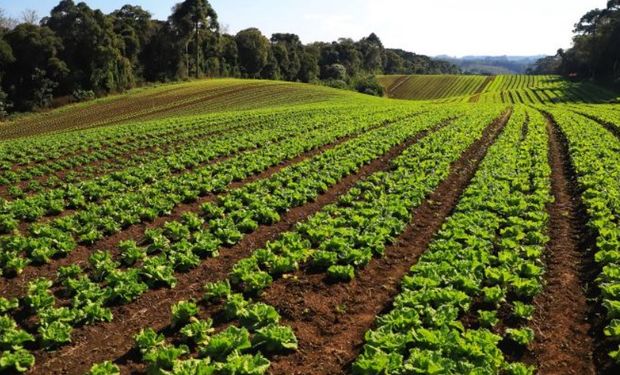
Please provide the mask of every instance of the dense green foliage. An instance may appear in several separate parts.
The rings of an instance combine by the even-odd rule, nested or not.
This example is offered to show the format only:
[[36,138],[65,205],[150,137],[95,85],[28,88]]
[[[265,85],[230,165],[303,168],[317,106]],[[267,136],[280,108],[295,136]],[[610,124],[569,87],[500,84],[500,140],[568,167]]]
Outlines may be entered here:
[[21,111],[49,107],[55,97],[67,97],[74,101],[79,101],[113,92],[121,92],[144,82],[180,80],[192,76],[257,78],[307,82],[323,82],[329,86],[352,89],[363,93],[382,96],[381,88],[370,78],[377,73],[421,74],[434,73],[459,73],[453,65],[401,50],[389,50],[384,48],[379,38],[374,34],[360,40],[342,39],[332,43],[317,43],[303,45],[296,34],[275,34],[269,39],[256,28],[250,28],[233,35],[220,32],[217,14],[207,0],[186,0],[174,6],[167,21],[153,20],[149,12],[138,6],[127,5],[108,14],[72,0],[62,0],[39,24],[27,23],[0,28],[0,116],[8,110]]
[[[392,310],[378,318],[376,329],[367,332],[365,349],[353,366],[353,374],[379,374],[442,373],[446,374],[481,373],[532,374],[532,370],[519,363],[508,363],[498,345],[502,340],[526,346],[533,340],[533,334],[527,325],[531,315],[533,297],[542,290],[542,269],[540,261],[547,241],[545,204],[552,200],[550,193],[550,168],[547,162],[547,138],[544,119],[540,113],[529,111],[527,124],[525,109],[517,108],[503,133],[489,151],[476,175],[455,209],[422,257],[402,281],[402,292],[396,297]],[[499,309],[508,309],[515,318],[497,330]]]
[[536,74],[553,74],[558,73],[568,77],[580,79],[593,79],[620,87],[620,0],[608,0],[606,8],[591,10],[583,16],[575,26],[572,48],[564,50],[560,49],[556,56],[552,56],[541,59],[534,66],[531,71]]
[[[370,305],[381,313],[371,327],[370,320],[355,328],[360,335],[368,328],[359,357],[351,357],[353,374],[471,373],[532,374],[535,368],[525,355],[543,335],[537,325],[540,306],[535,299],[546,287],[550,230],[551,168],[548,152],[553,128],[566,137],[566,156],[573,163],[589,229],[594,236],[593,303],[600,307],[601,351],[610,364],[620,358],[618,183],[620,112],[617,105],[535,100],[537,94],[558,97],[564,87],[565,100],[597,93],[596,86],[576,86],[555,76],[456,77],[441,88],[453,103],[398,101],[303,84],[232,79],[191,82],[143,90],[168,99],[165,89],[176,91],[177,106],[197,99],[180,95],[189,86],[206,97],[224,96],[229,106],[217,113],[173,112],[155,120],[88,128],[59,127],[56,131],[0,142],[0,276],[5,283],[22,282],[0,298],[0,372],[39,372],[84,342],[84,332],[120,325],[136,305],[147,310],[135,332],[110,332],[123,337],[134,362],[148,373],[265,374],[273,363],[314,350],[292,320],[299,319],[273,300],[270,293],[289,282],[308,284],[312,289],[351,287],[368,281],[367,275],[383,256],[388,275],[394,248],[407,240],[407,230],[424,221],[416,214],[445,181],[463,172],[454,167],[477,158],[476,171],[434,237],[401,281],[392,304]],[[81,365],[92,374],[116,374],[127,369],[123,359],[102,356]],[[297,58],[304,50],[291,35],[278,34],[276,41],[297,50],[288,61],[292,72],[302,65]],[[343,323],[364,300],[333,307]],[[80,103],[78,113],[99,112],[97,103]],[[148,301],[162,301],[155,319],[150,319]],[[393,86],[409,76],[380,76],[381,80]],[[506,98],[530,98],[529,105],[507,104]],[[142,110],[141,93],[123,98],[126,102],[137,101],[138,113]],[[283,86],[288,96],[273,102],[261,99],[278,94]],[[302,314],[302,319],[324,319],[323,311]],[[329,72],[336,78],[349,74],[346,65]],[[109,353],[105,343],[80,350]],[[258,41],[259,33],[251,30],[243,37]],[[119,121],[131,120],[136,113],[125,111]],[[252,242],[266,232],[273,236],[264,241]],[[263,108],[238,106],[247,101]],[[50,113],[50,122],[64,122]],[[467,150],[480,150],[480,159]],[[358,81],[371,88],[374,81]],[[276,297],[290,297],[287,289]]]

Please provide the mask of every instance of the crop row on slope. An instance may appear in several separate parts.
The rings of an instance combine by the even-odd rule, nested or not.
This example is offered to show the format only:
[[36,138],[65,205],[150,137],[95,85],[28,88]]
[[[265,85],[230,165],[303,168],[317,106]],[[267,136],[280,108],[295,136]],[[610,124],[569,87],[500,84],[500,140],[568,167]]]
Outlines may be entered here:
[[583,203],[587,210],[588,228],[593,233],[596,268],[594,280],[596,300],[601,308],[601,315],[594,320],[594,328],[599,338],[603,338],[599,343],[596,360],[599,370],[611,373],[617,371],[620,360],[620,295],[620,207],[620,143],[617,138],[597,123],[583,116],[575,115],[565,109],[550,109],[549,111],[557,125],[565,135],[572,162],[575,169]]
[[300,350],[286,357],[279,358],[272,362],[272,374],[304,374],[308,373],[325,374],[341,373],[355,358],[362,344],[365,331],[371,327],[375,315],[383,311],[397,292],[398,281],[424,250],[444,220],[450,213],[458,198],[469,182],[489,147],[501,132],[509,117],[508,113],[487,126],[481,137],[469,146],[450,166],[450,172],[422,202],[409,213],[411,219],[403,231],[392,242],[385,244],[383,258],[376,257],[357,272],[354,280],[344,283],[334,283],[323,273],[317,273],[313,267],[306,267],[288,277],[278,279],[265,293],[261,300],[266,301],[282,312],[284,319],[282,323],[293,327],[299,340]]
[[81,130],[109,125],[149,119],[160,119],[191,114],[204,114],[218,112],[248,110],[267,107],[287,107],[303,104],[324,102],[328,100],[335,102],[357,102],[373,99],[349,92],[304,84],[263,80],[259,81],[231,79],[216,79],[214,80],[201,80],[178,84],[164,85],[153,88],[149,87],[130,91],[126,94],[104,98],[91,102],[81,103],[44,113],[29,115],[0,125],[0,139],[10,139],[42,134],[74,130]]
[[[229,122],[223,122],[221,126],[204,126],[200,129],[192,131],[179,131],[153,139],[138,140],[73,155],[30,166],[19,167],[3,172],[0,176],[0,181],[11,198],[21,198],[38,193],[61,187],[63,183],[76,183],[83,180],[93,179],[113,172],[154,162],[165,157],[169,158],[174,154],[180,154],[199,147],[225,135],[227,137],[233,137],[237,134],[242,137],[244,132],[254,131],[259,132],[283,121],[277,119],[285,116],[268,119],[261,117],[245,120],[240,119]],[[313,116],[304,115],[307,119]]]
[[[229,272],[232,265],[231,259],[240,259],[268,239],[275,238],[279,231],[289,229],[294,222],[303,218],[315,210],[332,201],[354,183],[359,177],[382,168],[386,165],[386,160],[376,160],[361,169],[361,174],[346,177],[343,182],[338,183],[334,190],[330,189],[324,194],[319,195],[316,201],[280,214],[282,219],[275,224],[265,226],[261,226],[254,232],[246,235],[244,239],[232,248],[234,255],[227,251],[222,253],[223,259],[214,257],[213,262],[209,260],[201,267],[191,271],[186,275],[179,275],[179,285],[176,290],[166,289],[147,294],[137,302],[137,306],[132,307],[133,314],[127,314],[127,309],[118,310],[123,318],[118,321],[110,323],[117,334],[108,335],[109,329],[93,327],[94,331],[88,335],[87,341],[80,340],[81,350],[91,351],[91,347],[87,342],[95,342],[101,333],[97,334],[93,332],[105,332],[109,339],[117,344],[113,347],[102,348],[92,345],[93,354],[100,355],[103,351],[117,350],[124,347],[127,342],[124,333],[142,327],[146,321],[159,323],[163,321],[161,310],[176,300],[194,295],[197,288],[207,280],[218,281],[217,275]],[[395,128],[382,130],[392,140],[402,137],[406,132],[415,132],[416,127],[427,127],[436,122],[431,117],[426,117],[426,121],[417,118],[401,124],[396,128],[409,129],[404,133],[394,134]],[[52,356],[51,360],[44,363],[41,368],[48,370],[66,362],[67,358],[71,363],[75,363],[75,348],[70,348],[67,352],[68,356]],[[417,136],[404,143],[391,149],[388,153],[388,159],[399,153],[417,138]],[[342,170],[343,166],[334,162],[333,158],[328,158],[334,165],[325,168]],[[295,173],[303,173],[308,168],[312,168],[311,163],[307,164],[302,170],[294,169]],[[287,175],[278,176],[274,175],[273,183],[279,181]],[[283,202],[281,197],[267,204],[278,204]],[[377,138],[378,133],[369,134],[367,140]],[[304,185],[292,184],[291,189],[297,190]],[[327,174],[323,177],[313,179],[318,181],[323,178],[329,179],[333,177]],[[146,314],[142,312],[154,308],[156,312]],[[362,152],[356,158],[369,156]],[[345,169],[352,167],[348,163],[344,163]],[[266,182],[256,182],[264,187]],[[312,181],[314,173],[307,177]],[[216,272],[211,272],[204,267],[210,268]],[[339,152],[341,153],[346,150],[342,148]],[[235,207],[230,209],[238,211]],[[212,230],[207,227],[207,231]]]
[[543,117],[535,112],[529,112],[528,129],[524,139],[522,127],[526,119],[525,110],[519,109],[508,124],[504,132],[488,152],[470,186],[465,192],[453,213],[428,249],[401,284],[402,290],[388,313],[378,318],[376,328],[367,333],[364,351],[352,367],[355,374],[408,373],[497,373],[502,371],[522,374],[534,371],[519,362],[510,363],[502,351],[508,345],[527,346],[533,338],[533,333],[526,325],[533,312],[532,299],[542,289],[541,278],[544,271],[540,264],[543,250],[548,239],[545,233],[547,218],[545,206],[550,200],[550,171],[547,161],[547,137]]
[[387,76],[379,78],[386,84],[391,84],[385,88],[389,97],[399,99],[408,99],[425,100],[468,95],[473,95],[477,90],[485,81],[485,77],[479,76],[424,75],[411,75],[394,81]]
[[[17,181],[26,180],[20,185],[11,185],[5,191],[15,198],[21,198],[34,193],[42,193],[61,186],[63,182],[74,183],[108,175],[114,172],[168,160],[179,159],[182,155],[212,143],[215,139],[240,137],[242,138],[253,132],[263,132],[272,128],[279,127],[288,122],[290,117],[297,117],[305,124],[314,121],[319,125],[324,122],[336,121],[344,116],[351,117],[350,110],[327,109],[315,110],[310,109],[303,111],[292,111],[268,113],[259,113],[253,116],[245,116],[229,115],[225,117],[196,119],[187,124],[189,129],[178,130],[154,139],[150,138],[143,141],[133,141],[101,149],[68,156],[48,163],[6,171],[0,175],[0,182],[12,184]],[[388,112],[387,108],[383,110],[377,109],[376,112]],[[212,121],[215,125],[203,122]],[[35,176],[46,176],[41,178]]]
[[[75,188],[61,191],[62,194],[69,194],[67,199],[49,199],[50,195],[45,195],[42,203],[36,200],[30,200],[30,205],[19,205],[22,201],[15,201],[5,206],[11,211],[5,216],[15,229],[16,220],[11,218],[10,213],[17,209],[23,214],[40,216],[49,211],[48,205],[55,202],[59,209],[66,205],[78,209],[49,222],[30,225],[28,236],[14,234],[1,238],[6,245],[2,254],[11,255],[8,270],[18,272],[25,264],[23,258],[14,256],[24,253],[30,259],[45,262],[55,255],[61,255],[71,251],[76,247],[76,242],[91,244],[108,235],[134,224],[164,215],[181,202],[191,202],[209,193],[220,191],[232,181],[239,180],[305,151],[333,141],[337,138],[367,129],[391,118],[395,119],[408,112],[408,108],[385,115],[370,111],[366,113],[369,121],[361,124],[356,121],[355,116],[325,129],[324,123],[319,126],[310,121],[306,130],[315,130],[304,133],[304,127],[289,123],[290,135],[296,134],[305,141],[290,143],[281,130],[271,129],[263,132],[262,142],[260,134],[247,133],[247,140],[250,144],[261,141],[265,146],[255,151],[251,150],[213,164],[199,165],[192,171],[163,178],[166,170],[160,163],[140,168],[115,174],[116,178],[104,179],[97,183],[81,184]],[[219,149],[201,149],[187,155],[186,162],[193,166],[201,152],[207,160],[217,153],[224,154],[243,146],[240,136],[220,142]],[[270,139],[280,139],[278,143],[269,143]],[[175,167],[176,163],[167,167],[169,171]],[[365,114],[360,112],[356,116]]]
[[400,99],[421,100],[434,100],[441,103],[462,102],[471,102],[515,104],[548,104],[582,102],[587,103],[600,103],[615,99],[618,95],[606,89],[589,82],[572,82],[557,76],[502,75],[493,77],[475,76],[415,76],[397,76],[397,79],[390,76],[383,76],[378,80],[383,83],[389,97]]
[[[261,224],[271,224],[279,221],[279,215],[292,206],[303,205],[308,199],[312,199],[336,182],[406,138],[435,122],[435,116],[427,116],[419,119],[413,124],[404,121],[368,133],[302,163],[285,169],[268,179],[252,183],[223,197],[214,205],[208,204],[203,207],[205,218],[193,215],[184,215],[182,220],[165,223],[162,230],[147,232],[147,243],[143,248],[134,243],[122,243],[117,259],[113,259],[109,253],[101,252],[93,254],[89,273],[85,280],[81,275],[82,271],[74,266],[61,270],[61,294],[71,296],[70,300],[78,319],[74,323],[82,322],[85,309],[92,311],[94,304],[99,306],[98,315],[90,315],[86,322],[112,319],[110,312],[101,303],[126,303],[138,297],[149,286],[153,287],[163,285],[173,287],[175,283],[174,271],[186,271],[200,264],[200,257],[212,254],[222,245],[231,246],[240,241],[244,233],[252,232]],[[44,319],[52,311],[59,311],[63,308],[45,305],[37,313],[44,326],[55,322]],[[37,280],[31,284],[29,291],[45,295],[45,287],[34,287],[43,281]],[[70,332],[71,321],[63,321],[65,330]],[[203,227],[205,219],[210,220],[207,226]],[[101,281],[103,285],[97,286],[96,281]]]
[[[194,116],[187,116],[144,122],[134,122],[123,125],[111,126],[74,132],[44,134],[22,139],[7,141],[0,143],[0,159],[4,170],[17,170],[55,161],[60,161],[73,156],[87,155],[94,152],[141,141],[150,141],[178,133],[182,133],[212,128],[223,130],[234,124],[250,123],[254,121],[268,120],[273,116],[282,115],[295,109],[267,109],[235,113],[228,113]],[[315,106],[309,105],[298,108],[307,115],[325,110],[325,106]]]
[[617,106],[596,106],[594,107],[590,105],[576,104],[578,105],[570,105],[568,108],[572,111],[578,114],[583,115],[597,122],[602,125],[619,138],[620,138],[620,111],[617,110]]
[[[249,295],[255,295],[271,284],[271,279],[293,271],[301,265],[314,265],[328,273],[331,278],[349,280],[354,269],[363,266],[374,256],[381,254],[380,250],[397,235],[409,221],[407,206],[418,204],[424,197],[447,173],[452,160],[458,157],[464,148],[473,142],[497,113],[497,108],[474,114],[461,119],[421,140],[408,149],[392,163],[392,170],[384,173],[380,172],[359,183],[340,199],[338,204],[326,207],[306,222],[298,224],[296,231],[283,234],[279,239],[256,251],[249,258],[240,260],[233,268],[229,280],[233,289]],[[234,295],[230,295],[228,304],[234,302]],[[348,242],[350,247],[341,247]],[[331,224],[334,230],[327,230]],[[412,186],[420,186],[412,191]],[[402,183],[409,180],[412,184]],[[346,225],[354,222],[355,226]]]

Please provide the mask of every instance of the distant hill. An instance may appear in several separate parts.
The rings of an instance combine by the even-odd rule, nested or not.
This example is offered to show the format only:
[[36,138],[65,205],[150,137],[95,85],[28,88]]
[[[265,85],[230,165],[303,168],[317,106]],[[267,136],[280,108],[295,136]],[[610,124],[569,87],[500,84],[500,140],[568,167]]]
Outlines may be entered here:
[[434,57],[436,58],[451,63],[459,67],[464,73],[488,75],[513,74],[521,74],[525,73],[527,68],[545,55],[525,56],[466,56],[458,58],[444,55]]

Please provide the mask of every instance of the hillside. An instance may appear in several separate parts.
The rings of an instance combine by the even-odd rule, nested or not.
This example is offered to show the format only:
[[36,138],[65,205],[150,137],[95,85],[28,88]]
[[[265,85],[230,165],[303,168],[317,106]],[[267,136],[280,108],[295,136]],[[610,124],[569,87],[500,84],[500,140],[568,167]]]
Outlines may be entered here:
[[524,74],[528,68],[532,66],[536,61],[544,56],[539,55],[533,56],[464,56],[459,58],[442,55],[437,58],[454,64],[460,68],[462,72],[469,74],[498,75],[503,74]]
[[[557,103],[507,104],[504,100],[532,93],[550,95],[569,84],[554,77],[499,76],[392,76],[380,78],[396,92],[411,88],[410,95],[444,98],[436,100],[393,100],[313,85],[264,81],[210,80],[158,86],[32,116],[4,126],[9,138],[0,141],[0,368],[2,374],[94,374],[307,374],[328,375],[393,374],[407,363],[415,373],[428,373],[429,362],[439,357],[446,373],[533,374],[571,374],[620,373],[613,357],[619,337],[616,315],[598,314],[590,327],[589,309],[613,309],[620,304],[618,285],[620,194],[620,112],[616,104]],[[587,286],[605,291],[604,298],[590,298],[580,268],[593,275]],[[412,350],[402,350],[402,340],[409,340]],[[602,340],[603,330],[616,341]],[[424,334],[413,337],[411,327]],[[592,251],[583,251],[586,239]]]
[[26,115],[4,123],[0,123],[0,139],[16,138],[33,134],[84,129],[122,123],[230,111],[249,110],[259,108],[285,107],[326,101],[371,100],[368,96],[321,86],[278,81],[226,79],[207,79],[182,83],[168,84],[131,90],[124,94],[106,97],[94,101],[75,104],[46,112]]
[[453,75],[440,76],[426,75],[412,75],[410,76],[379,76],[378,79],[384,88],[387,96],[396,99],[421,100],[436,100],[452,102],[480,102],[513,104],[517,103],[526,104],[548,104],[578,102],[593,103],[603,103],[616,99],[619,95],[589,82],[572,82],[556,76],[501,75],[497,76]]

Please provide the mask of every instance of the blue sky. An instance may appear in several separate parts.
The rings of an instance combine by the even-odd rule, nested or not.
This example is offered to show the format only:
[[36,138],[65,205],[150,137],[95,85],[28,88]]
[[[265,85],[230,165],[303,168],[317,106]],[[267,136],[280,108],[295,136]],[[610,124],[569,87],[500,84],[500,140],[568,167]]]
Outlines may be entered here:
[[[292,32],[298,34],[304,42],[335,40],[340,37],[362,38],[372,32],[377,33],[387,47],[404,49],[430,55],[521,55],[554,54],[557,49],[570,47],[573,24],[588,10],[606,5],[606,0],[341,0],[210,0],[221,21],[232,34],[247,27],[257,27],[267,35],[277,32]],[[170,14],[170,9],[178,0],[85,0],[89,6],[109,12],[127,3],[139,5],[153,13],[155,18],[164,19]],[[34,9],[42,16],[47,15],[59,0],[0,0],[0,7],[13,17],[18,17],[24,9]]]

